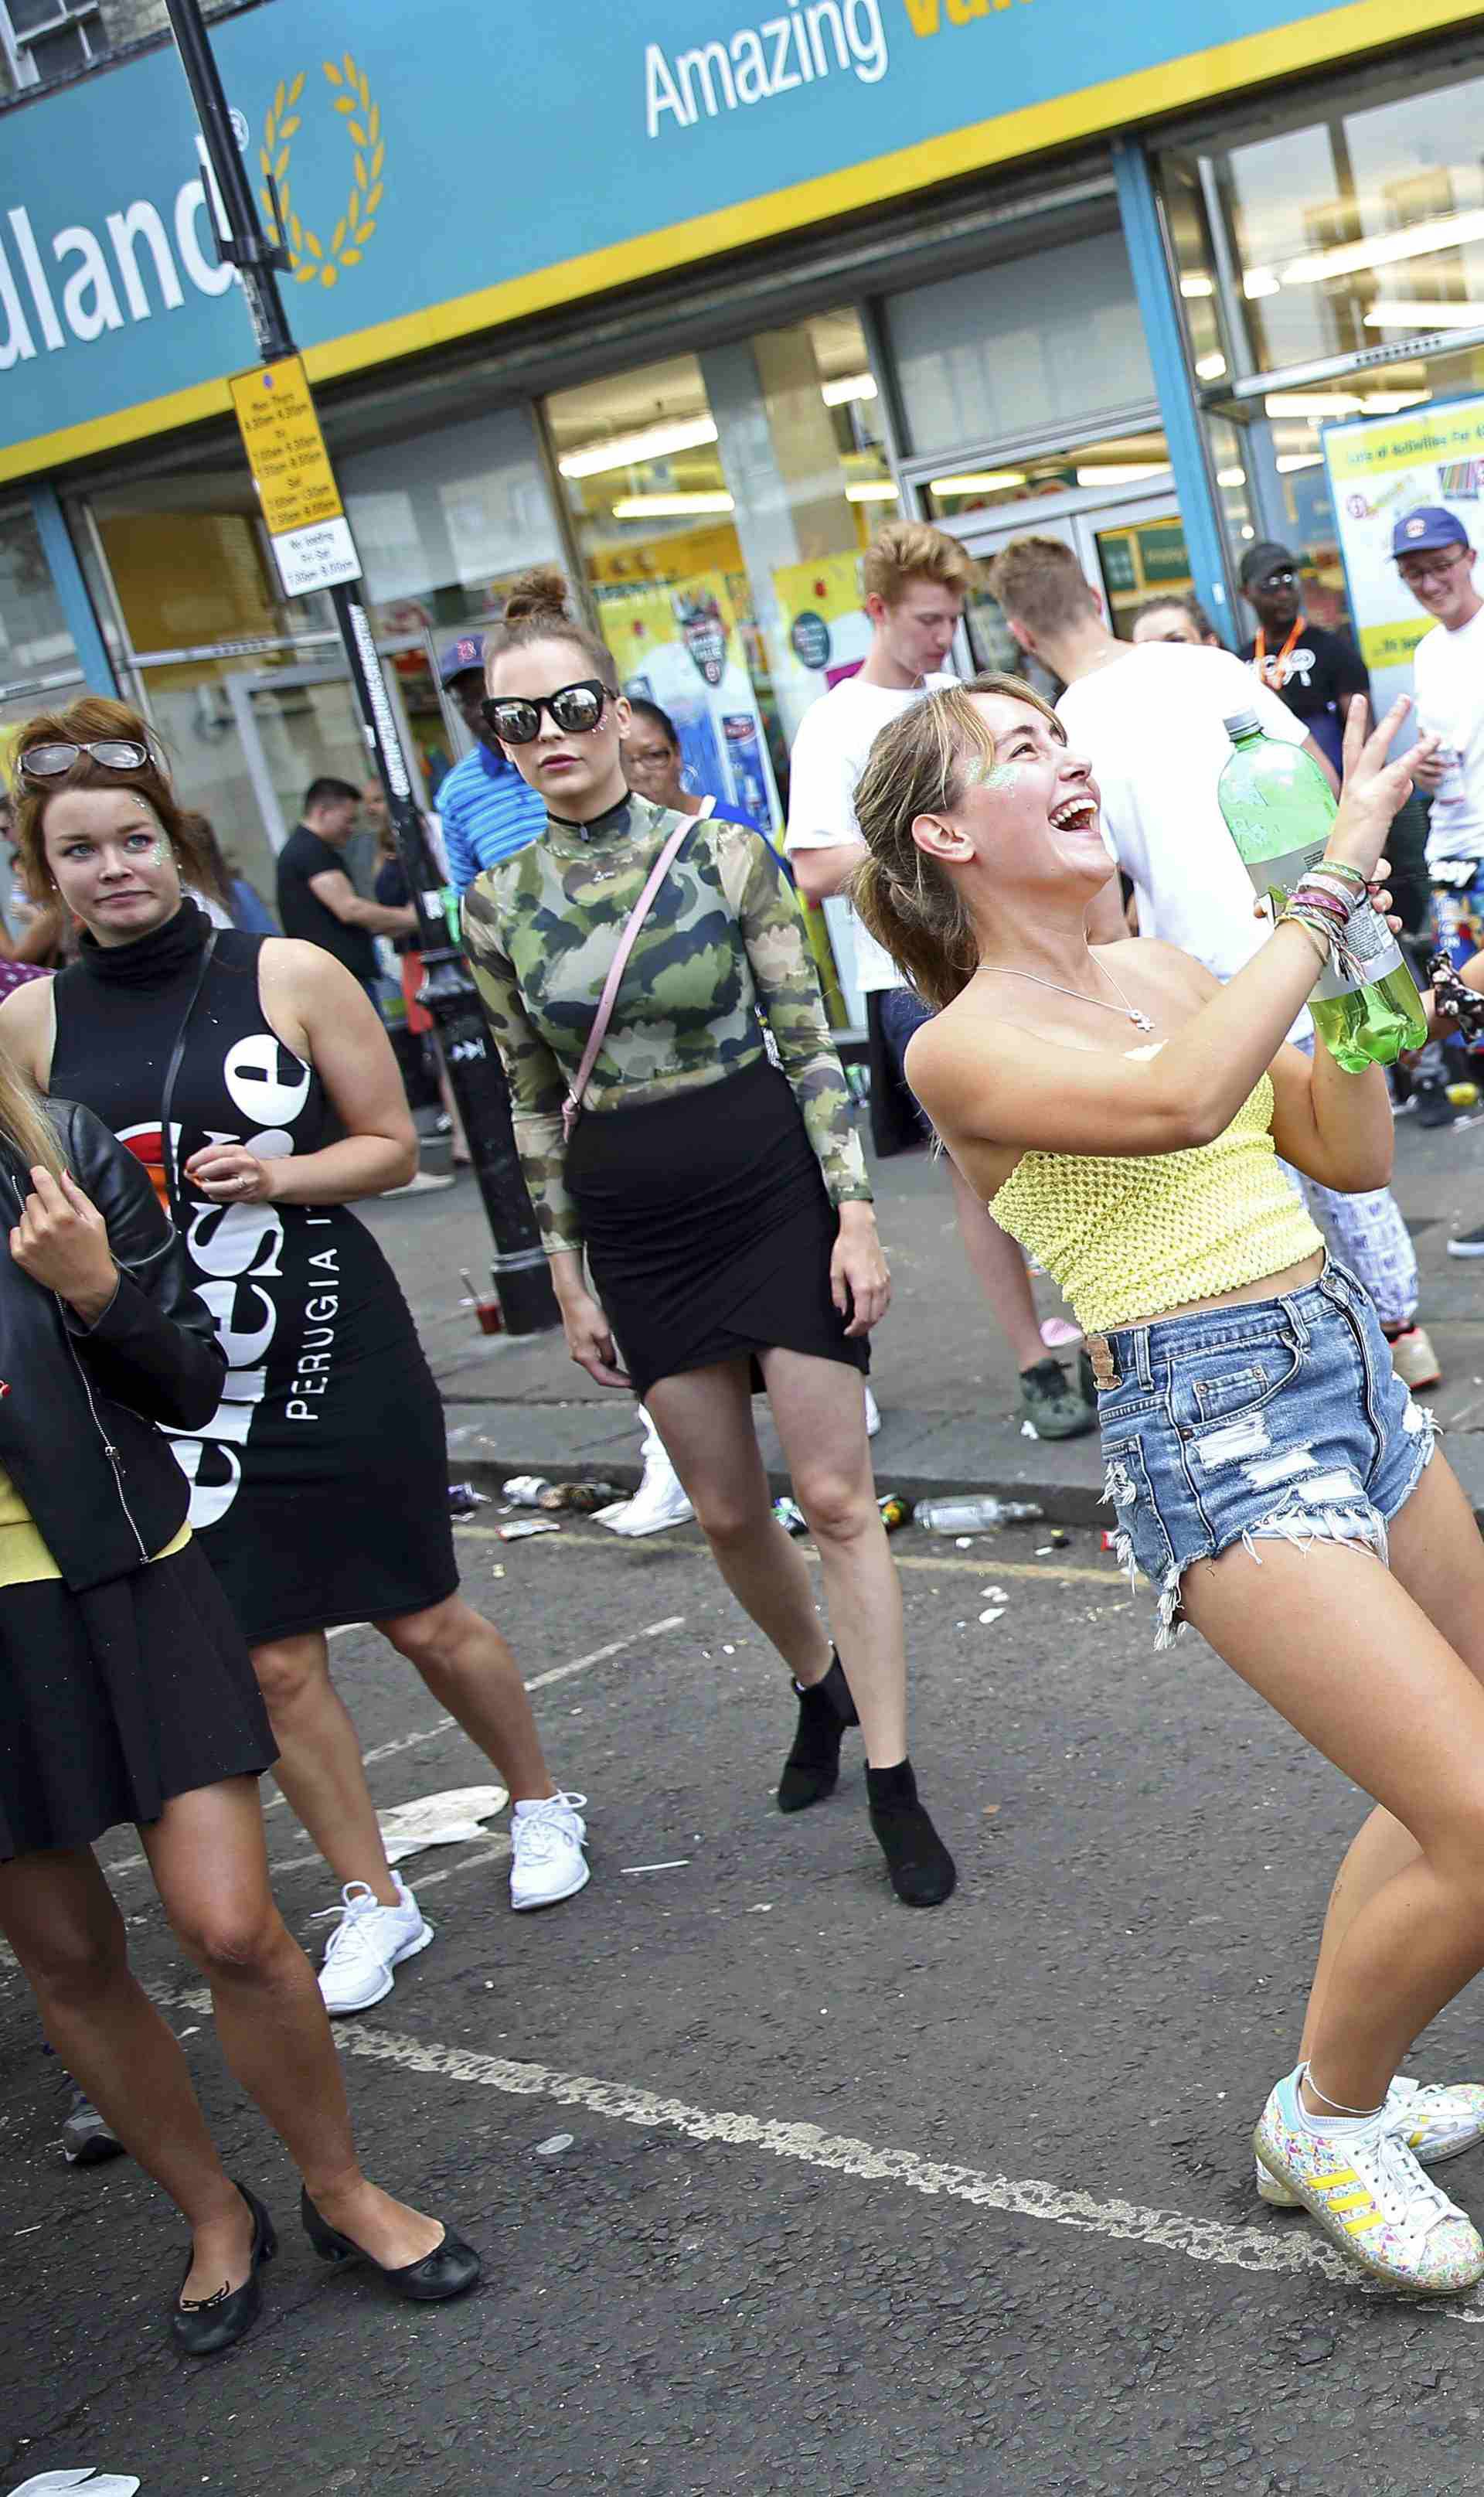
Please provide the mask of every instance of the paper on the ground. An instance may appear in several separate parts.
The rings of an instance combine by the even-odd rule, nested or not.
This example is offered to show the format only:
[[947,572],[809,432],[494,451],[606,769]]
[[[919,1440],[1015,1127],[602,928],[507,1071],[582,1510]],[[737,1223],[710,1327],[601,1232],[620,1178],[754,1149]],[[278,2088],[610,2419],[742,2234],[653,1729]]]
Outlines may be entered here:
[[135,2497],[142,2484],[138,2477],[105,2472],[95,2475],[92,2466],[52,2470],[30,2478],[11,2493],[11,2497],[65,2497],[65,2491],[81,2490],[84,2497]]
[[487,1835],[480,1823],[503,1809],[509,1800],[507,1790],[495,1784],[444,1791],[379,1812],[377,1817],[386,1848],[387,1861],[393,1865],[425,1849],[475,1840]]

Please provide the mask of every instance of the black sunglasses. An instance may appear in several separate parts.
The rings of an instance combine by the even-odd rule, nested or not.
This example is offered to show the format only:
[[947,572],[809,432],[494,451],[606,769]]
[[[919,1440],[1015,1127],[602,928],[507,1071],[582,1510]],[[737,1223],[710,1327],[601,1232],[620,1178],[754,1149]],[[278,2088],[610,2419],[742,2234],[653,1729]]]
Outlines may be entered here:
[[91,743],[61,742],[39,743],[23,750],[17,759],[20,771],[30,777],[51,777],[65,773],[83,755],[105,768],[120,770],[140,770],[149,763],[148,747],[138,742],[126,740],[104,740]]
[[539,733],[542,711],[549,711],[555,727],[562,735],[588,733],[600,723],[608,698],[608,690],[599,680],[579,680],[542,698],[484,698],[480,707],[487,724],[503,743],[519,746],[533,742]]

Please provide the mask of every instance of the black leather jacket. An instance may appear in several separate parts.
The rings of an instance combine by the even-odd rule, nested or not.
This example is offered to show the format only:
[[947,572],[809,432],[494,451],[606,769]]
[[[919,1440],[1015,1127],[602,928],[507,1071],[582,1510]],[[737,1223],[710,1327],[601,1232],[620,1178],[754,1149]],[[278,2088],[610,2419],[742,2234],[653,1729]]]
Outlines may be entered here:
[[85,1327],[57,1296],[25,1276],[3,1244],[30,1189],[20,1159],[7,1144],[0,1150],[0,1463],[8,1470],[71,1591],[80,1593],[141,1566],[172,1540],[187,1514],[190,1487],[157,1423],[190,1432],[209,1420],[219,1402],[226,1367],[209,1313],[193,1290],[186,1256],[141,1163],[88,1108],[52,1099],[47,1106],[73,1175],[104,1218],[120,1278],[115,1297],[93,1327]]

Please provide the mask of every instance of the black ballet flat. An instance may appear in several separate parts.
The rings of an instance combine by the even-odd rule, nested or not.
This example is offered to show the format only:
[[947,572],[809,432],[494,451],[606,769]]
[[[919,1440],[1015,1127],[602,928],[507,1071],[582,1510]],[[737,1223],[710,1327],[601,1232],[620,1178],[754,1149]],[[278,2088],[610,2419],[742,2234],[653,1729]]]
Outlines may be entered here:
[[[171,2312],[171,2332],[176,2346],[188,2355],[203,2357],[220,2354],[240,2340],[257,2321],[262,2303],[259,2270],[276,2253],[276,2234],[269,2215],[252,2193],[237,2181],[237,2186],[254,2220],[249,2275],[236,2291],[224,2291],[206,2300],[183,2307],[177,2299]],[[184,2277],[189,2278],[190,2260]]]
[[322,2260],[337,2263],[357,2260],[371,2263],[394,2293],[411,2301],[437,2302],[454,2298],[471,2289],[482,2275],[482,2257],[466,2242],[446,2227],[442,2242],[424,2258],[407,2265],[393,2268],[378,2263],[363,2249],[330,2226],[312,2203],[305,2190],[300,2193],[300,2219],[314,2250]]

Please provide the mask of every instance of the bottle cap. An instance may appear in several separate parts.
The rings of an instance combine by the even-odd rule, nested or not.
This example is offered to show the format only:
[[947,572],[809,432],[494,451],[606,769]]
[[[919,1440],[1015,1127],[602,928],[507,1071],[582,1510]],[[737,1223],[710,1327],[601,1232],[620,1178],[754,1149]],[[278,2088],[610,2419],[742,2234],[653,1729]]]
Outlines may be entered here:
[[1261,732],[1261,723],[1255,710],[1245,709],[1224,718],[1223,724],[1230,738],[1234,741],[1243,736]]

